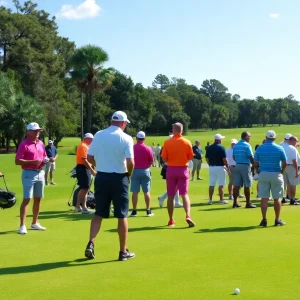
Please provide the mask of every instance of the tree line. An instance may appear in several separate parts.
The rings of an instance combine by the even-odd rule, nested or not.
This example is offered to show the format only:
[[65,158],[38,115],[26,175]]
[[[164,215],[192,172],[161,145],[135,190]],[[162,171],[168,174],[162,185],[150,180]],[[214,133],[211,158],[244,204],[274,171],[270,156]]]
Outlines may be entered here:
[[129,115],[131,123],[127,130],[133,136],[139,129],[154,134],[168,134],[172,123],[179,121],[185,124],[184,129],[250,127],[254,124],[265,126],[269,124],[294,124],[300,122],[300,109],[297,101],[291,94],[284,98],[269,99],[259,96],[254,99],[243,99],[237,94],[231,94],[226,86],[216,79],[204,80],[199,87],[187,83],[183,78],[170,78],[160,73],[154,79],[151,87],[145,87],[140,83],[134,83],[131,77],[111,68],[104,68],[104,64],[109,61],[109,56],[101,47],[89,45],[77,49],[74,42],[58,35],[58,27],[53,17],[43,10],[39,10],[36,3],[27,0],[22,6],[18,0],[14,0],[15,10],[0,7],[0,146],[8,150],[12,141],[17,148],[26,134],[26,124],[36,121],[45,127],[45,135],[54,140],[56,145],[66,136],[82,136],[83,132],[95,132],[109,125],[109,118],[114,110],[123,110]]

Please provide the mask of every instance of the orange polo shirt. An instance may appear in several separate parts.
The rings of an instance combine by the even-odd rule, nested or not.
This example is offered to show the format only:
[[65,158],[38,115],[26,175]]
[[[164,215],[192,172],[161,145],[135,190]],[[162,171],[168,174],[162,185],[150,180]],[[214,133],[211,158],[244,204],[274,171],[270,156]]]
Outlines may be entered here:
[[77,164],[81,164],[84,165],[84,163],[82,159],[83,158],[87,158],[87,156],[89,147],[83,140],[83,143],[82,141],[78,147],[77,146],[76,156],[76,160]]
[[188,161],[193,159],[193,152],[191,142],[179,134],[175,134],[172,138],[166,141],[165,142],[163,148],[162,154],[161,157],[167,160],[167,165],[170,166],[182,167],[188,165]]

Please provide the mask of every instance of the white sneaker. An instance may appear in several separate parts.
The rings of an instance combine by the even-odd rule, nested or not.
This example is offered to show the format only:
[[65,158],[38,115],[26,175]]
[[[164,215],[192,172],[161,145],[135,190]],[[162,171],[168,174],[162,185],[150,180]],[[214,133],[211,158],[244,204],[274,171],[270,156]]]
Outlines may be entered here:
[[239,196],[239,198],[244,198],[245,196],[244,195],[240,193]]
[[92,214],[93,212],[93,211],[86,209],[87,210],[83,209],[81,211],[82,214]]
[[182,203],[175,203],[175,208],[179,208],[184,206],[183,205]]
[[211,205],[213,204],[213,201],[211,200],[209,200],[208,204]]
[[158,197],[159,203],[160,208],[163,208],[164,200],[160,197]]
[[229,202],[224,200],[220,200],[219,203],[222,204],[228,204]]
[[25,225],[24,225],[20,226],[20,227],[18,231],[18,233],[23,235],[26,234],[27,234],[27,230]]
[[81,208],[77,209],[79,208],[76,208],[72,211],[75,213],[82,212]]
[[35,224],[31,224],[31,229],[34,230],[39,230],[44,231],[47,229],[39,224],[41,223],[37,223]]
[[229,200],[233,200],[233,196],[231,195],[229,195]]

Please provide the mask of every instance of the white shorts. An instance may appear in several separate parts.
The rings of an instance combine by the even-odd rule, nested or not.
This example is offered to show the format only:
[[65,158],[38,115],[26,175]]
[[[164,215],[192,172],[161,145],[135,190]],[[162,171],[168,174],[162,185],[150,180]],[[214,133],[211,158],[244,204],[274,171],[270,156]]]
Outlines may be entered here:
[[226,172],[224,166],[212,166],[210,167],[209,167],[210,185],[211,186],[215,186],[218,181],[218,186],[224,186],[226,183]]

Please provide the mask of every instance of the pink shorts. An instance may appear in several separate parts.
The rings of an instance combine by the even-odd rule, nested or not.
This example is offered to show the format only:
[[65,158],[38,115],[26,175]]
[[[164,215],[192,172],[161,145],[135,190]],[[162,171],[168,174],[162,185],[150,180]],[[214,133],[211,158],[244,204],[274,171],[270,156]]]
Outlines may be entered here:
[[167,192],[168,196],[170,196],[174,197],[178,189],[180,195],[185,195],[188,193],[189,179],[189,170],[187,166],[183,167],[174,167],[168,166],[167,169],[166,181],[167,183]]

